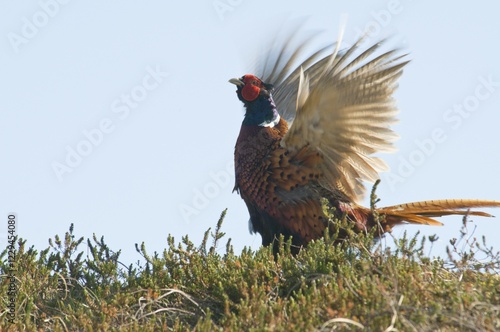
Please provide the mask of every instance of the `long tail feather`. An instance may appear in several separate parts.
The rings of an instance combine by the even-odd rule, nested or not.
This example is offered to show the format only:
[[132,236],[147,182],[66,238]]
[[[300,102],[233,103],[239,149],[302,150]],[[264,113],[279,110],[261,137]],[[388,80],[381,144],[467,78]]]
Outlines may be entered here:
[[386,222],[391,226],[405,222],[412,223],[430,225],[442,225],[442,223],[430,217],[438,217],[450,215],[467,215],[487,217],[493,217],[492,215],[481,211],[469,211],[473,208],[490,207],[500,207],[500,201],[469,199],[447,199],[445,200],[432,200],[409,203],[386,207],[377,209],[378,213],[386,216]]

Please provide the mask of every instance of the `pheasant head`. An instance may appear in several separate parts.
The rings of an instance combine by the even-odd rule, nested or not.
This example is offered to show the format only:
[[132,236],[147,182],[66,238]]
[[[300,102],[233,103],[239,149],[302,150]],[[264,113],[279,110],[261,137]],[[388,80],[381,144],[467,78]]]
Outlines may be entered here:
[[246,74],[240,78],[233,78],[228,81],[234,84],[238,87],[236,92],[238,97],[244,104],[246,111],[243,125],[270,127],[272,127],[278,123],[280,119],[280,117],[273,99],[271,93],[273,90],[273,85],[264,82],[256,76],[250,74]]

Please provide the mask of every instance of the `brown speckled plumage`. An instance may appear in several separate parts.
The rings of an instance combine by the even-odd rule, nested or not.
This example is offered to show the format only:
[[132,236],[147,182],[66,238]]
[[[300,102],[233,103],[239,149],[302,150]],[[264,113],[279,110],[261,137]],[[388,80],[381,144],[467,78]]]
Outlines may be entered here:
[[[318,166],[323,160],[318,153],[310,153],[307,149],[291,154],[284,148],[280,146],[280,141],[288,129],[285,120],[281,119],[275,127],[242,126],[235,150],[236,187],[249,208],[253,225],[253,230],[262,234],[265,246],[272,242],[276,234],[292,235],[296,239],[295,244],[301,245],[321,236],[325,227],[325,221],[320,200],[321,196],[315,184],[321,175]],[[281,224],[271,225],[273,220],[282,220]]]

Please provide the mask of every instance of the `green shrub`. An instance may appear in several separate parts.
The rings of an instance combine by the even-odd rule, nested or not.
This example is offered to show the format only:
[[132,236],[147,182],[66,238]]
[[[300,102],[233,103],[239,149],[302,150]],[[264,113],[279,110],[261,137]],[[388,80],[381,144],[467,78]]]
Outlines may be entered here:
[[[491,331],[500,329],[500,255],[487,246],[468,235],[466,218],[459,237],[449,245],[447,258],[431,258],[426,255],[426,246],[433,243],[435,237],[403,236],[393,249],[385,248],[382,242],[373,242],[373,234],[352,234],[350,240],[333,246],[337,235],[325,233],[325,238],[311,243],[296,256],[290,253],[291,244],[281,241],[279,254],[274,258],[271,248],[261,248],[256,251],[247,248],[235,255],[229,239],[222,251],[224,210],[214,232],[207,231],[201,245],[197,246],[185,235],[178,244],[173,237],[168,236],[168,247],[161,253],[149,254],[144,243],[136,248],[143,258],[141,264],[126,266],[119,262],[120,252],[111,250],[101,238],[88,239],[89,256],[85,257],[81,245],[85,239],[75,237],[72,224],[63,239],[58,236],[49,241],[50,247],[39,252],[32,247],[26,249],[26,240],[20,239],[16,242],[16,278],[17,282],[15,322],[9,322],[7,305],[11,299],[8,295],[8,266],[5,249],[0,257],[2,317],[1,328],[6,331],[125,331],[192,330],[203,331],[224,330],[329,331],[333,330],[352,331]],[[349,231],[349,225],[344,221],[332,220],[336,226]]]

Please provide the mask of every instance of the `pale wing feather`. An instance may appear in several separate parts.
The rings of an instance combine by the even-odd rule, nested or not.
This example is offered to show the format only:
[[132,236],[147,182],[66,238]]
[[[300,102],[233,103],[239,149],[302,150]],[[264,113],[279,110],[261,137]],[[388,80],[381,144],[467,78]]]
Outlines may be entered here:
[[301,67],[300,73],[300,77],[299,84],[297,92],[297,96],[296,107],[298,109],[302,107],[305,103],[307,100],[309,96],[309,77],[305,76],[303,71]]
[[[392,96],[403,67],[408,62],[401,56],[397,56],[395,51],[390,51],[375,57],[373,55],[382,43],[373,45],[355,57],[362,40],[360,40],[349,49],[334,59],[325,57],[302,72],[299,70],[297,86],[301,86],[296,99],[296,115],[292,126],[282,141],[282,146],[292,151],[297,151],[307,146],[311,150],[320,152],[323,157],[321,185],[330,190],[336,191],[354,201],[361,200],[365,191],[363,181],[376,181],[379,172],[387,169],[383,161],[370,155],[377,152],[389,152],[394,149],[392,144],[398,137],[389,127],[397,121],[395,117],[398,111]],[[279,91],[290,95],[290,87],[286,87]],[[291,81],[295,87],[295,79],[284,79]],[[279,108],[281,103],[275,100]]]
[[273,97],[275,101],[279,106],[278,110],[281,117],[285,119],[290,125],[295,118],[297,97],[300,79],[300,73],[302,69],[312,83],[316,82],[322,71],[325,67],[323,63],[329,59],[327,51],[331,49],[333,45],[328,45],[306,57],[304,55],[309,43],[314,40],[314,35],[309,38],[305,38],[299,31],[303,21],[292,29],[285,38],[276,38],[264,46],[266,56],[258,55],[258,60],[254,73],[265,82],[273,84],[275,88],[273,92]]

